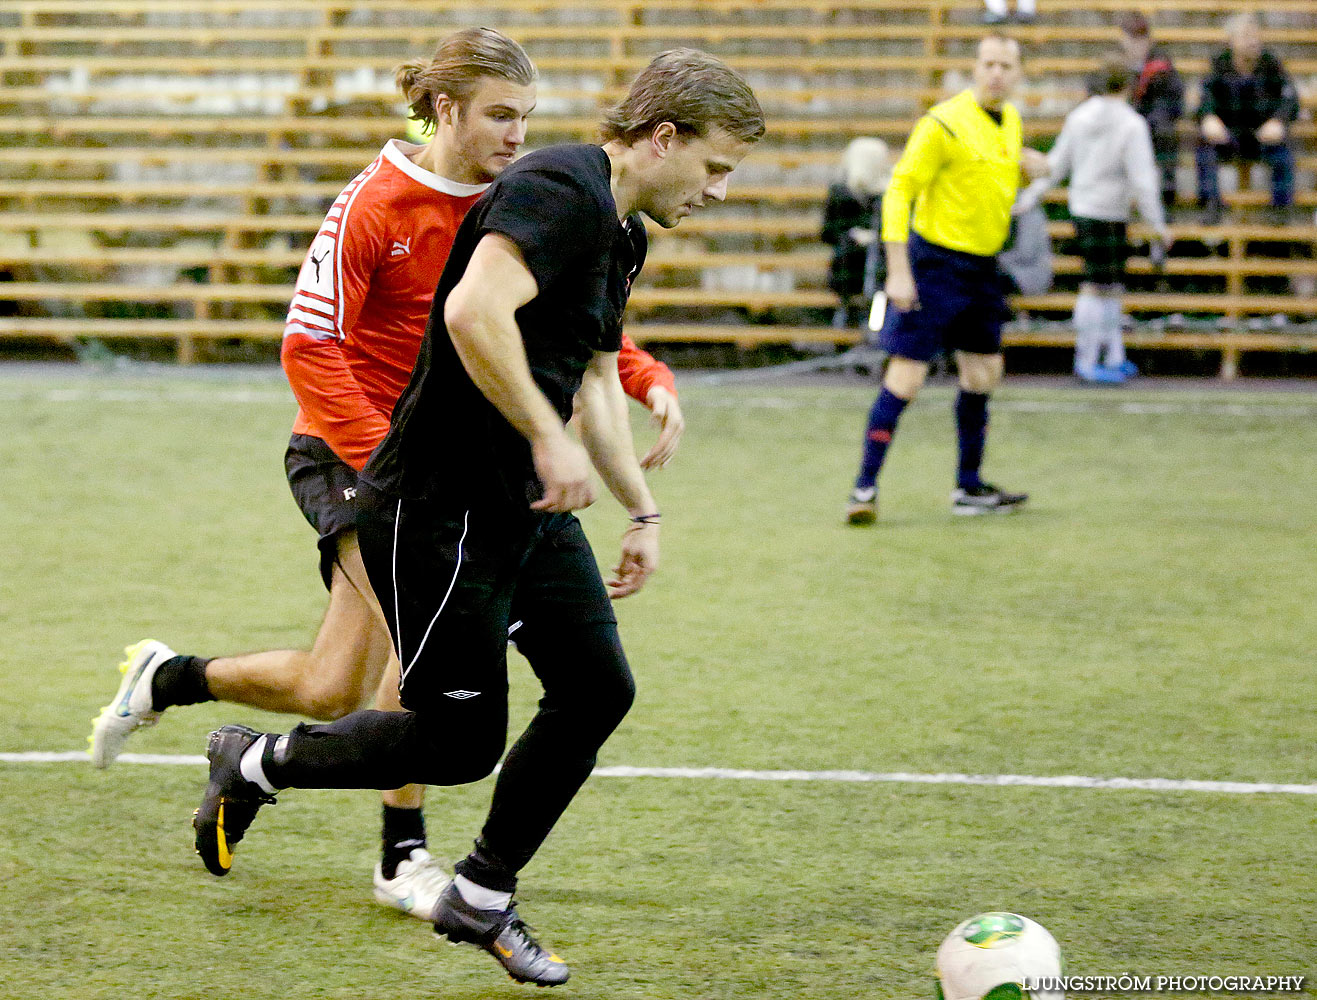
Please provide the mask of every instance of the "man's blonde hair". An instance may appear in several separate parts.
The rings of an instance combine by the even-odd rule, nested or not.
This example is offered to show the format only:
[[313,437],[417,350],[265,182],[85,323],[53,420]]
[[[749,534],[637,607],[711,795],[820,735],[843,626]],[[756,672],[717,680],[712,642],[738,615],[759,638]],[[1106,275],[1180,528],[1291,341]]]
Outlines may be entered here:
[[410,117],[420,122],[424,133],[432,132],[436,125],[435,99],[443,94],[461,107],[472,97],[480,79],[492,77],[523,85],[533,84],[537,78],[537,69],[520,45],[494,29],[481,27],[461,30],[447,37],[440,43],[431,59],[411,61],[398,66],[395,72],[396,83],[410,105]]

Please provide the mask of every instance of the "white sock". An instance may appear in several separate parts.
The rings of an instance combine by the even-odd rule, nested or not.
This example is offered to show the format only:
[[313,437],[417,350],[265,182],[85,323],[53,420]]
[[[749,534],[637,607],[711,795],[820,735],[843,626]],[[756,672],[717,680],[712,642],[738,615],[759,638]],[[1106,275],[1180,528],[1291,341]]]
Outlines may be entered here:
[[240,762],[240,773],[247,780],[255,784],[268,794],[274,795],[277,790],[268,780],[262,768],[262,758],[267,740],[267,736],[261,736],[250,745],[244,752]]
[[484,910],[506,910],[511,903],[512,893],[495,891],[479,885],[460,875],[455,875],[454,883],[465,902],[474,907]]
[[1120,297],[1106,296],[1102,298],[1103,315],[1102,320],[1102,337],[1105,347],[1105,362],[1107,367],[1116,368],[1121,366],[1125,360],[1122,330],[1123,320]]
[[1018,14],[1032,15],[1036,14],[1036,0],[1017,0],[1016,9]]
[[1092,292],[1081,291],[1076,299],[1073,316],[1076,338],[1074,368],[1077,372],[1089,373],[1096,367],[1103,336],[1103,307],[1101,298]]
[[1004,16],[1007,12],[1007,0],[985,0],[985,6],[989,13],[1000,16]]

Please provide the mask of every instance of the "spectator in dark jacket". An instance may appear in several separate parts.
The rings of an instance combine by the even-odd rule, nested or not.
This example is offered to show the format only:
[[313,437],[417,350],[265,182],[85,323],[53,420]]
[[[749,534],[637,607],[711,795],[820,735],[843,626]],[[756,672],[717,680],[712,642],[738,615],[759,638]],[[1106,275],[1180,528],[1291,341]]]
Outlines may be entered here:
[[1199,202],[1205,209],[1205,223],[1217,224],[1223,216],[1218,176],[1218,161],[1265,162],[1271,169],[1271,204],[1274,217],[1284,218],[1294,197],[1294,157],[1288,130],[1298,115],[1298,99],[1294,83],[1275,54],[1262,47],[1258,22],[1249,14],[1237,14],[1227,21],[1229,47],[1214,57],[1208,76],[1204,79],[1199,110],[1201,134],[1196,156]]
[[892,162],[887,145],[881,139],[865,137],[852,140],[843,156],[843,180],[830,186],[825,207],[821,239],[833,247],[828,286],[838,295],[840,302],[832,324],[839,327],[859,325],[860,315],[866,316],[873,294],[882,287],[886,277],[882,244],[878,237],[880,225],[882,196],[891,178]]
[[1130,103],[1147,121],[1152,139],[1154,152],[1160,175],[1160,188],[1163,205],[1168,210],[1173,206],[1176,195],[1176,173],[1179,150],[1177,124],[1184,111],[1184,85],[1169,56],[1162,46],[1152,43],[1148,18],[1139,12],[1130,11],[1117,17],[1121,47],[1135,78]]

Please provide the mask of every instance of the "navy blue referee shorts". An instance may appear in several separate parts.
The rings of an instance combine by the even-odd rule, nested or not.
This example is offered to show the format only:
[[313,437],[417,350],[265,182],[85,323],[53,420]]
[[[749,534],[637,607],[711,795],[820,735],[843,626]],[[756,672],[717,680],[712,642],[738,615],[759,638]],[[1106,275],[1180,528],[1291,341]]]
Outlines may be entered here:
[[908,251],[920,308],[908,311],[889,308],[879,340],[881,345],[889,354],[927,363],[944,350],[990,355],[1000,353],[1002,327],[1010,313],[1005,301],[1005,282],[994,256],[983,257],[938,246],[911,232],[908,242]]

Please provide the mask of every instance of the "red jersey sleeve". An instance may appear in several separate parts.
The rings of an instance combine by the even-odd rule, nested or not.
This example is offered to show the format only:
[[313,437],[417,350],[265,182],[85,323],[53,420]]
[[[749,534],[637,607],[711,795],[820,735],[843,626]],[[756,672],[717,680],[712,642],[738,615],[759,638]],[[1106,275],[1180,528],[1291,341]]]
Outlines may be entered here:
[[664,364],[636,345],[627,334],[623,332],[621,347],[618,358],[619,376],[625,393],[645,405],[651,388],[661,386],[676,394],[675,378],[671,370]]
[[357,320],[368,291],[372,275],[382,257],[385,240],[384,220],[366,204],[355,204],[370,176],[369,169],[346,188],[329,210],[301,268],[287,317],[281,351],[282,365],[301,411],[298,422],[326,441],[337,456],[359,470],[389,429],[389,417],[373,405],[352,373],[342,348]]

